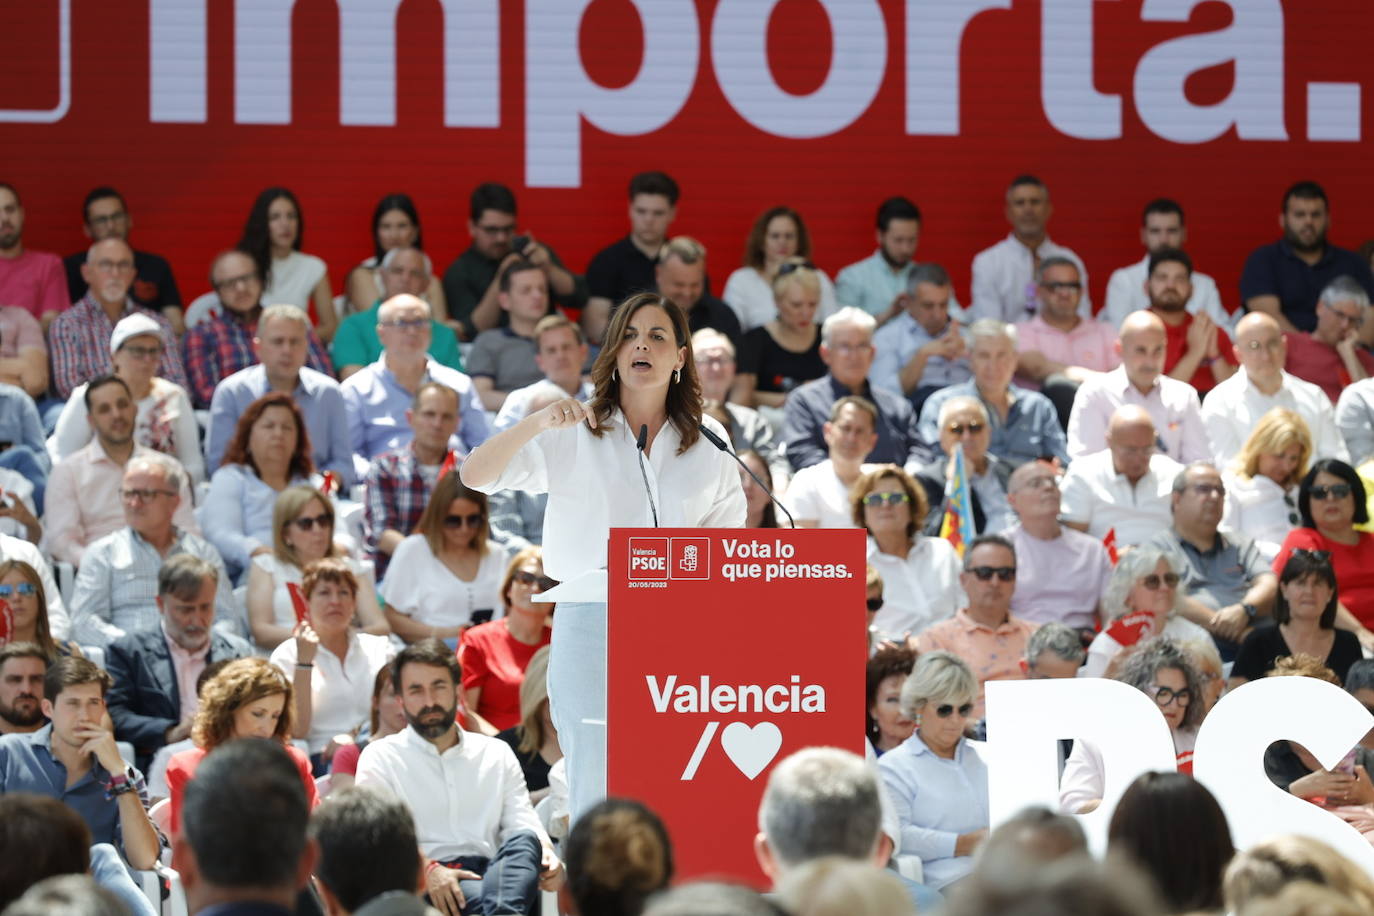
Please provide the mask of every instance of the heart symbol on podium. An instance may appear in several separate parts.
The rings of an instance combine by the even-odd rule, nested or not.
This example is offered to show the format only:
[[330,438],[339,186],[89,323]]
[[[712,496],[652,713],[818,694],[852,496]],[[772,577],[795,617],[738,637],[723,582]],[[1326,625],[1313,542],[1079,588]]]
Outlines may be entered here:
[[721,735],[721,744],[730,760],[748,779],[753,780],[767,767],[779,751],[782,741],[780,729],[772,722],[763,722],[751,727],[741,722],[734,722],[725,727]]

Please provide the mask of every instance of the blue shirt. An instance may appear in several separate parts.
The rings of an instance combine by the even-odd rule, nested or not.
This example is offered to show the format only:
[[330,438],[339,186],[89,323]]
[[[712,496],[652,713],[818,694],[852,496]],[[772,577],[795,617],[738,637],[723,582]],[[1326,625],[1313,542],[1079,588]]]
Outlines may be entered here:
[[[54,798],[76,811],[86,822],[91,832],[92,842],[116,844],[120,841],[118,804],[116,799],[106,797],[106,788],[111,775],[93,758],[91,768],[73,785],[67,787],[68,771],[52,754],[52,727],[51,722],[36,732],[0,735],[0,794],[23,792]],[[141,801],[147,806],[147,798],[141,774],[130,767]]]
[[[378,360],[348,378],[342,385],[351,449],[358,480],[366,475],[371,459],[385,451],[410,444],[414,432],[404,416],[411,406],[415,393],[404,388],[386,365],[384,353]],[[450,446],[461,458],[488,438],[490,426],[471,379],[464,374],[428,358],[424,381],[440,382],[455,390],[459,397],[461,419],[458,433],[450,439]]]
[[937,391],[926,400],[921,412],[919,424],[920,436],[939,445],[938,419],[941,406],[950,398],[961,395],[974,397],[983,402],[991,422],[991,433],[988,451],[1015,467],[1046,455],[1058,457],[1064,466],[1068,466],[1067,441],[1053,404],[1041,393],[1010,386],[1011,404],[1004,422],[996,409],[980,396],[975,380],[971,380]]
[[828,448],[823,437],[823,427],[835,402],[843,397],[856,394],[867,398],[877,406],[879,414],[877,445],[864,460],[868,463],[891,463],[914,470],[923,464],[932,452],[919,434],[916,415],[910,401],[900,394],[876,387],[865,382],[861,390],[850,390],[828,374],[806,383],[788,393],[784,406],[783,438],[786,445],[786,456],[795,471],[819,463],[828,457]]
[[958,835],[989,827],[990,821],[986,764],[982,757],[983,743],[960,738],[953,760],[942,758],[933,753],[916,732],[905,742],[882,756],[877,764],[899,826],[901,855],[919,855],[923,865],[924,883],[938,890],[969,873],[974,863],[973,856],[954,856]]
[[[260,479],[250,466],[238,464],[225,464],[212,475],[209,489],[197,513],[207,540],[218,550],[231,576],[236,582],[248,566],[252,552],[259,547],[273,548],[274,540],[272,519],[275,502],[279,493]],[[289,481],[290,486],[300,485],[313,486],[314,482],[303,477]]]
[[908,290],[908,278],[917,264],[912,261],[895,272],[880,249],[867,258],[843,268],[836,277],[836,301],[842,305],[854,306],[876,316],[886,313],[898,295]]
[[[311,444],[312,457],[319,471],[333,470],[340,475],[345,492],[355,481],[346,410],[340,385],[327,375],[307,367],[302,367],[292,398],[304,416]],[[265,368],[259,364],[234,372],[216,386],[210,406],[210,419],[206,437],[207,470],[211,475],[219,467],[239,418],[251,403],[268,392],[269,386]]]
[[[877,330],[873,340],[875,355],[868,377],[874,384],[892,391],[901,392],[900,373],[919,349],[936,339],[926,331],[922,325],[907,312],[903,312]],[[936,386],[942,387],[963,382],[972,377],[966,356],[951,361],[937,354],[928,358],[916,387]]]
[[1257,248],[1247,258],[1240,280],[1240,292],[1242,303],[1255,296],[1272,295],[1279,297],[1281,311],[1299,330],[1312,332],[1316,325],[1316,303],[1325,286],[1341,275],[1348,275],[1361,284],[1369,295],[1374,299],[1374,280],[1369,265],[1355,253],[1328,244],[1317,264],[1310,265],[1299,257],[1285,239]]
[[50,463],[46,449],[42,423],[35,402],[22,388],[5,383],[0,383],[0,442],[8,442],[15,446],[23,445],[33,449],[36,457],[45,468],[50,468]]

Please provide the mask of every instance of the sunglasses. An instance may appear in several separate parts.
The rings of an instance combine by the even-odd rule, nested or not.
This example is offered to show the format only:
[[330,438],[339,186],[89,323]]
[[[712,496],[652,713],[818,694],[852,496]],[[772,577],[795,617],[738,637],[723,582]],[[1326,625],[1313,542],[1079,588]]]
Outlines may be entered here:
[[1016,567],[1000,567],[981,566],[970,568],[966,571],[974,575],[978,580],[988,582],[995,576],[1003,582],[1014,582],[1016,578]]
[[1181,707],[1187,707],[1191,700],[1191,692],[1187,687],[1176,691],[1170,688],[1156,685],[1152,685],[1150,689],[1157,705],[1163,708],[1175,702]]
[[1300,525],[1301,519],[1299,515],[1295,510],[1296,508],[1293,499],[1289,494],[1284,494],[1283,500],[1289,511],[1287,516],[1290,524],[1295,527]]
[[[956,712],[956,707],[949,703],[939,705],[935,710],[937,716],[942,719],[947,718]],[[962,718],[969,717],[973,709],[973,703],[965,703],[957,708],[958,715]]]
[[985,427],[983,423],[977,421],[965,424],[952,423],[946,427],[948,432],[957,437],[964,435],[965,433],[976,434],[982,432]]
[[559,584],[549,577],[532,573],[525,570],[516,570],[511,581],[533,587],[538,591],[547,591]]
[[0,598],[8,598],[15,594],[22,596],[31,596],[36,594],[38,588],[33,584],[28,582],[24,582],[16,585],[0,585]]
[[881,609],[884,604],[884,600],[882,597],[866,598],[866,607],[869,612],[875,612]]
[[452,514],[445,516],[442,523],[445,528],[480,527],[483,522],[483,516],[479,513],[464,515]]
[[1326,486],[1312,486],[1309,491],[1310,498],[1323,501],[1329,499],[1344,499],[1350,496],[1352,492],[1351,485],[1343,483]]
[[776,273],[776,277],[780,278],[802,269],[815,270],[815,266],[809,261],[801,262],[790,262],[782,264],[778,269]]
[[325,512],[313,517],[298,517],[290,522],[302,531],[308,532],[318,526],[322,529],[332,528],[333,524],[333,514]]
[[1150,591],[1158,590],[1162,586],[1172,589],[1176,588],[1179,583],[1180,579],[1179,575],[1170,571],[1162,576],[1155,574],[1151,574],[1144,577],[1139,581]]
[[1331,552],[1324,550],[1314,550],[1299,548],[1293,548],[1289,556],[1324,564],[1328,564],[1331,557]]
[[892,506],[903,504],[911,501],[909,496],[906,492],[895,491],[891,492],[877,492],[866,495],[863,499],[863,504],[872,507],[887,505]]

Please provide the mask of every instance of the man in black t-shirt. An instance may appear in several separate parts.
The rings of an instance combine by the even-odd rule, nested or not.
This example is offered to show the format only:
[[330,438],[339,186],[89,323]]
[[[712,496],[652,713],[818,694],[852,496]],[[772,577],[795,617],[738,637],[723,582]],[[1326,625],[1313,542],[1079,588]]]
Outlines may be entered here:
[[679,193],[678,185],[671,177],[661,172],[644,172],[634,176],[629,183],[630,234],[598,252],[589,263],[586,276],[590,298],[583,316],[584,331],[594,344],[601,344],[612,306],[634,293],[656,290],[655,270],[659,252],[667,237],[668,230],[675,217]]
[[[136,277],[127,295],[139,305],[162,313],[179,336],[184,332],[182,301],[169,263],[160,255],[134,250]],[[122,195],[114,188],[101,186],[94,189],[87,195],[83,209],[83,232],[93,243],[111,238],[127,241],[133,222]],[[89,287],[80,270],[86,261],[88,248],[64,258],[64,262],[71,301],[80,301]]]
[[690,332],[694,333],[704,328],[712,328],[726,335],[737,348],[740,342],[741,330],[737,316],[728,304],[705,292],[706,249],[701,243],[687,236],[679,236],[670,240],[662,248],[655,271],[656,286],[659,293],[679,306],[687,314]]

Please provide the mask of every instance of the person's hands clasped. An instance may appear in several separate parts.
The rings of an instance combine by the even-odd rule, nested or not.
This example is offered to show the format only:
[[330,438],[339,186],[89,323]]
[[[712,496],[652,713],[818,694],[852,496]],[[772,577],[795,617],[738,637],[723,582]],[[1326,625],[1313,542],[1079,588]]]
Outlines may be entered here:
[[1213,348],[1216,338],[1216,326],[1209,316],[1205,312],[1195,315],[1186,333],[1186,345],[1189,352],[1200,352],[1205,355]]
[[1290,793],[1303,798],[1325,797],[1327,804],[1334,805],[1347,803],[1355,789],[1356,777],[1351,774],[1339,771],[1317,770],[1292,782],[1289,788]]
[[435,863],[427,868],[425,878],[426,891],[432,904],[447,916],[459,916],[466,902],[460,886],[460,880],[480,880],[480,876],[470,871],[459,868],[453,869]]
[[319,646],[319,637],[308,621],[302,620],[295,627],[292,634],[296,644],[297,658],[297,663],[301,665],[310,665],[314,662]]
[[1222,608],[1215,613],[1208,624],[1208,628],[1215,635],[1233,642],[1239,642],[1243,637],[1250,624],[1249,618],[1241,604],[1236,604]]
[[565,876],[563,864],[551,848],[544,846],[539,879],[539,885],[542,891],[555,891],[562,884]]
[[573,398],[563,398],[546,407],[537,414],[541,429],[561,429],[573,426],[584,420],[594,429],[597,425],[595,415],[581,402]]

